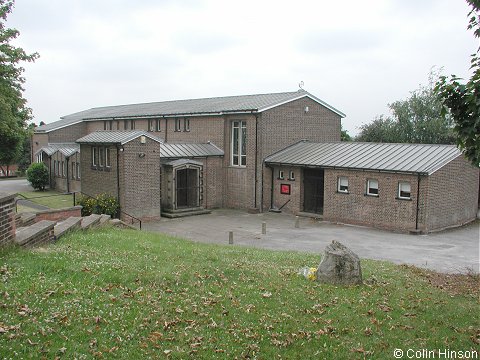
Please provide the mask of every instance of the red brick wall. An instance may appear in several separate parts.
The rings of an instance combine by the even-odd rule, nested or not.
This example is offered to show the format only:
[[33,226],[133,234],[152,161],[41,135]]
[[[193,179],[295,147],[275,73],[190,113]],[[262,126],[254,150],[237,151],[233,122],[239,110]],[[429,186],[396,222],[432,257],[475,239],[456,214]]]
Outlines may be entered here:
[[[414,231],[416,227],[417,197],[417,190],[418,178],[414,175],[386,173],[339,170],[331,170],[325,169],[324,220],[363,225],[387,229],[405,231]],[[399,180],[409,182],[411,186],[411,200],[397,200]],[[367,179],[378,179],[379,197],[365,195]],[[337,180],[339,176],[347,176],[349,183],[349,193],[347,194],[337,192]]]
[[92,167],[92,145],[81,145],[81,170],[82,192],[93,197],[101,193],[107,193],[117,198],[117,150],[115,146],[109,146],[111,150],[111,167],[107,169],[108,168]]
[[428,230],[440,229],[466,223],[475,219],[478,209],[479,173],[479,169],[472,166],[462,157],[457,158],[430,176],[428,183],[428,199],[427,224]]
[[34,163],[35,161],[35,155],[38,150],[43,147],[48,145],[49,139],[48,132],[47,134],[43,133],[38,133],[40,134],[35,133],[32,137],[32,159]]
[[[303,198],[302,173],[301,168],[295,167],[287,167],[284,166],[280,167],[275,167],[273,172],[275,177],[273,178],[274,186],[273,207],[278,209],[283,206],[282,211],[287,213],[296,214],[302,210]],[[285,194],[281,194],[281,184],[290,185],[290,195]],[[293,171],[296,180],[290,180],[289,177],[290,171]],[[269,171],[267,176],[268,178],[268,184],[271,184],[271,171]],[[284,179],[279,179],[279,171],[284,171]],[[268,199],[270,199],[271,189],[269,193]],[[270,207],[270,201],[267,205]]]
[[224,159],[221,157],[210,157],[203,160],[204,166],[203,170],[204,172],[204,195],[203,206],[206,208],[219,208],[223,207],[224,193],[224,168],[223,170]]
[[12,242],[15,236],[15,198],[16,194],[12,194],[0,193],[0,246],[8,244]]
[[[129,214],[139,218],[151,218],[160,217],[161,178],[160,167],[160,144],[146,137],[146,144],[141,144],[140,137],[123,145],[124,150],[121,154],[121,202],[122,210]],[[140,158],[139,154],[146,154]]]
[[57,143],[74,142],[81,137],[87,134],[87,127],[85,122],[80,123],[65,127],[48,133],[48,143]]
[[81,206],[75,206],[70,208],[56,209],[52,210],[40,211],[36,213],[35,222],[38,222],[42,220],[58,221],[62,221],[67,219],[70,217],[81,217]]

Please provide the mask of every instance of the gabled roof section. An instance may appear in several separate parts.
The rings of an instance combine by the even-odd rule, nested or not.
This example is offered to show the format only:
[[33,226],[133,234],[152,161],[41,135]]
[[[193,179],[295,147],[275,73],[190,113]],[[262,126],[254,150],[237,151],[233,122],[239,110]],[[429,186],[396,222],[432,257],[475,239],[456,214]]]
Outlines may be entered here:
[[162,140],[149,133],[145,131],[138,130],[132,131],[117,131],[106,130],[102,131],[97,131],[89,134],[75,141],[80,144],[118,144],[123,145],[141,136],[144,136],[159,143],[162,143]]
[[79,144],[73,143],[49,143],[48,145],[39,149],[34,155],[36,155],[41,152],[43,151],[45,153],[49,156],[51,156],[58,151],[59,151],[67,158],[71,156],[77,152],[80,152],[80,148]]
[[194,99],[123,105],[102,107],[94,108],[62,117],[61,120],[48,124],[40,126],[34,130],[38,133],[44,133],[84,121],[95,120],[102,120],[157,117],[180,116],[219,115],[234,113],[256,113],[266,111],[275,107],[306,97],[311,99],[326,107],[341,117],[345,117],[345,114],[304,90],[300,89],[300,91],[290,92],[234,96]]
[[223,156],[225,152],[211,142],[210,142],[201,144],[197,143],[165,143],[161,145],[160,152],[160,158],[196,158],[200,157]]
[[167,166],[176,167],[186,165],[190,165],[203,166],[203,164],[201,162],[189,159],[179,159],[171,161],[165,163],[164,165]]
[[462,155],[459,149],[453,145],[407,144],[377,143],[344,142],[330,143],[315,143],[307,141],[301,141],[267,157],[264,162],[274,165],[286,165],[310,167],[337,168],[391,172],[411,173],[425,175],[430,175],[451,161]]

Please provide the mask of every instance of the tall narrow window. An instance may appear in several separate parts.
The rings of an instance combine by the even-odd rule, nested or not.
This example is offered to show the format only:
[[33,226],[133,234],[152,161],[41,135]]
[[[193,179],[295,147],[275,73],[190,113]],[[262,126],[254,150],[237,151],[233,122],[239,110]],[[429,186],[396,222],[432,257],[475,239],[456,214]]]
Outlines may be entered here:
[[347,177],[342,176],[338,177],[338,182],[337,191],[343,193],[348,193],[348,185],[349,187],[348,181],[348,177]]
[[124,130],[128,130],[129,126],[129,121],[128,120],[124,120]]
[[399,182],[398,191],[398,198],[401,199],[411,199],[411,184],[408,182]]
[[65,161],[61,161],[62,177],[65,177],[66,176]]
[[92,147],[92,166],[97,166],[98,160],[98,156],[97,149],[96,147]]
[[153,132],[155,129],[155,120],[153,119],[149,119],[148,122],[148,129],[146,129],[150,132]]
[[184,130],[185,132],[189,132],[190,130],[190,123],[189,118],[184,118]]
[[175,131],[177,132],[181,131],[181,119],[179,118],[175,118]]
[[378,196],[379,192],[379,190],[378,181],[375,179],[368,179],[367,182],[367,195],[374,196]]
[[76,163],[74,162],[72,162],[71,167],[71,179],[75,179]]
[[55,160],[54,159],[53,164],[54,175],[57,176],[58,167],[57,166],[57,161]]
[[111,167],[111,152],[110,148],[106,147],[108,148],[105,148],[105,163],[106,167]]
[[162,131],[161,130],[160,119],[156,119],[156,129],[154,129],[158,132]]
[[78,161],[76,164],[76,175],[78,180],[80,180],[81,176],[80,178],[80,164]]
[[135,128],[135,120],[131,120],[130,123],[131,127],[130,125],[131,130],[134,130]]
[[100,167],[102,167],[104,166],[105,154],[105,148],[101,147],[99,147],[98,150],[99,154],[98,159],[99,157],[99,162],[98,162]]
[[232,165],[237,166],[246,166],[246,143],[247,139],[246,130],[246,121],[234,121],[232,124]]

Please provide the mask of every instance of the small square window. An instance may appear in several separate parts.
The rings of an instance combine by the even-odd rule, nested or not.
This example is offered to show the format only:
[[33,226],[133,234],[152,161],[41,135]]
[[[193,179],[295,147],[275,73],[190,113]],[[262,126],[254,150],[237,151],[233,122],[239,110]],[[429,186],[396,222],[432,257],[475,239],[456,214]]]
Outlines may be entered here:
[[289,180],[294,181],[295,179],[295,175],[294,171],[290,171],[289,174]]
[[284,178],[284,171],[280,170],[279,169],[278,178],[279,179],[283,180]]
[[408,182],[399,182],[398,189],[398,198],[401,199],[411,199],[411,184]]
[[348,193],[349,182],[348,181],[348,177],[340,176],[338,179],[337,191],[341,193]]
[[373,196],[377,196],[378,198],[379,190],[378,181],[375,179],[368,179],[367,182],[367,195]]

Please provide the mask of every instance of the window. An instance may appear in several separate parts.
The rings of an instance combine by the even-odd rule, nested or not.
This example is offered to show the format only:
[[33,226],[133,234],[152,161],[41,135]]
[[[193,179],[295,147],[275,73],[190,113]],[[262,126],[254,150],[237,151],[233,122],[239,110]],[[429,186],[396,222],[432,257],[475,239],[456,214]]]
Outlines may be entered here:
[[36,157],[36,162],[39,163],[43,161],[43,151],[41,151]]
[[104,166],[105,154],[105,149],[104,147],[100,147],[99,146],[98,151],[99,157],[98,155],[99,162],[98,166],[102,167]]
[[232,166],[246,166],[246,121],[234,121],[232,124]]
[[131,120],[130,123],[130,129],[133,130],[135,129],[135,120]]
[[190,130],[190,122],[188,118],[184,118],[184,130],[185,132],[189,132]]
[[290,181],[294,181],[295,179],[295,175],[294,171],[290,171],[289,174],[289,179]]
[[61,161],[61,165],[62,177],[66,177],[65,161]]
[[151,119],[149,119],[148,122],[148,129],[146,129],[150,132],[153,132],[155,129],[155,120]]
[[76,175],[77,179],[81,180],[80,179],[80,163],[77,162],[76,165]]
[[97,164],[97,158],[98,154],[97,153],[97,149],[96,147],[92,147],[92,166],[96,166]]
[[348,193],[348,177],[341,176],[339,177],[338,178],[338,182],[337,191],[343,193]]
[[399,182],[398,189],[398,198],[401,199],[411,199],[411,184],[408,182]]
[[71,167],[71,178],[74,180],[76,176],[75,175],[76,167],[76,163],[74,162],[72,162]]
[[58,172],[57,167],[57,162],[55,159],[53,162],[53,168],[54,176],[57,176],[57,170]]
[[111,167],[111,152],[110,148],[106,147],[108,148],[105,148],[105,163],[106,167]]
[[283,180],[284,178],[284,171],[280,170],[279,169],[278,178],[279,179]]
[[128,120],[124,120],[124,130],[128,130],[129,125]]
[[175,118],[175,132],[177,132],[181,131],[181,119],[177,118]]
[[375,179],[368,179],[367,182],[367,195],[374,196],[378,196],[379,191],[378,188],[378,181]]
[[156,119],[156,129],[154,129],[158,132],[162,131],[161,130],[160,119]]
[[113,120],[105,120],[104,123],[104,130],[112,130],[113,128]]

